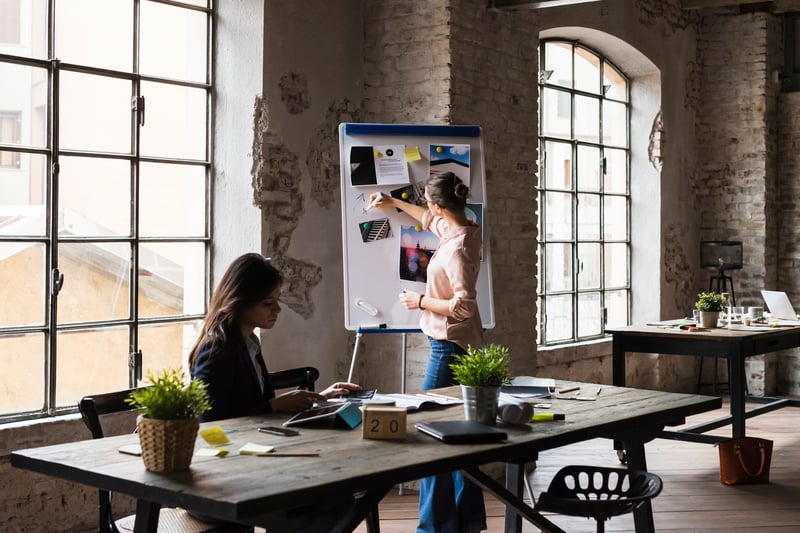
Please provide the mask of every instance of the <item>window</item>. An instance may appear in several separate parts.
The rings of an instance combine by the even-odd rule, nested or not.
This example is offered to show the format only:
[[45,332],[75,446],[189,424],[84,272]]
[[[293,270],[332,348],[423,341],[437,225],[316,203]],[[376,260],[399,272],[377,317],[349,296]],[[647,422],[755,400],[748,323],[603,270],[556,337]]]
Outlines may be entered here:
[[0,0],[0,43],[12,44],[16,44],[20,43],[21,33],[21,8],[20,4],[21,0]]
[[543,345],[573,342],[603,336],[606,325],[627,325],[630,305],[630,264],[629,85],[626,77],[606,59],[580,44],[558,40],[545,40],[540,46],[540,171],[538,187],[539,222],[538,315],[538,343]]
[[[21,140],[20,127],[21,113],[17,112],[4,112],[0,111],[0,144],[20,144]],[[20,168],[20,160],[19,153],[11,151],[0,151],[0,167],[11,168]]]
[[213,11],[207,0],[72,0],[68,2],[31,1],[23,3],[21,41],[15,49],[0,47],[0,109],[21,110],[0,115],[0,331],[0,421],[39,417],[73,410],[80,396],[137,386],[140,374],[183,364],[205,311],[209,291],[210,107],[212,84],[209,56]]

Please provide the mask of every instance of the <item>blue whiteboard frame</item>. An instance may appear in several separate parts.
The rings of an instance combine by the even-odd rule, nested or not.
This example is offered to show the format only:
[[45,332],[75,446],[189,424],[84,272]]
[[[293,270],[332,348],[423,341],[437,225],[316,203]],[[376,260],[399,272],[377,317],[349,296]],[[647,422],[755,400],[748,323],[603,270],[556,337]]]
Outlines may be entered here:
[[[400,227],[416,224],[411,217],[394,209],[365,209],[370,195],[378,191],[387,192],[402,185],[386,186],[374,185],[352,186],[350,178],[350,149],[355,146],[395,145],[418,146],[423,157],[422,161],[407,163],[412,182],[424,182],[428,176],[429,145],[434,144],[470,144],[470,202],[483,204],[483,258],[477,286],[478,301],[483,327],[489,329],[494,327],[490,237],[481,127],[472,125],[427,125],[344,123],[339,125],[341,188],[343,260],[345,326],[347,330],[383,332],[419,331],[419,310],[407,311],[397,297],[403,289],[424,292],[424,283],[401,280],[398,275]],[[392,237],[378,241],[363,243],[358,224],[376,218],[388,218],[392,231]],[[378,310],[376,315],[355,304],[356,300],[367,301],[366,307]]]

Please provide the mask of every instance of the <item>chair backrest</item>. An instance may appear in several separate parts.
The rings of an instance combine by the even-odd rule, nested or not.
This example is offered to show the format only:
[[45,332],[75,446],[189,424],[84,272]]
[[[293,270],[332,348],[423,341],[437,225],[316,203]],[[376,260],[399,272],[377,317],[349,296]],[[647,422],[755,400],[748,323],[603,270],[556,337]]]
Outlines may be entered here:
[[[79,410],[85,424],[90,431],[93,439],[103,438],[104,434],[100,420],[101,415],[132,410],[134,408],[124,401],[134,389],[128,389],[122,391],[84,396],[78,403]],[[99,533],[117,533],[111,512],[111,504],[112,498],[111,491],[99,490],[99,501],[98,505],[99,517]]]
[[269,374],[270,381],[274,389],[281,389],[293,387],[297,387],[311,391],[315,391],[315,383],[319,377],[320,373],[315,367],[306,366],[273,372]]

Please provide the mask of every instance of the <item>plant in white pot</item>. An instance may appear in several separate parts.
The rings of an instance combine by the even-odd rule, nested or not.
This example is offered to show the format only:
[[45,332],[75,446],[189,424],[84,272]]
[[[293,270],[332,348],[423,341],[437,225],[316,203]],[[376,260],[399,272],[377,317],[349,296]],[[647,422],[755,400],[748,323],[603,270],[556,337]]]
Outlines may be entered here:
[[727,299],[721,294],[710,292],[702,292],[698,294],[698,299],[695,304],[695,308],[700,311],[700,326],[707,328],[711,328],[716,327],[720,312],[724,310],[727,304]]
[[450,365],[455,380],[460,383],[464,400],[465,416],[467,420],[475,420],[481,423],[492,426],[496,424],[498,398],[500,387],[511,382],[508,351],[506,347],[494,343],[480,347],[468,347],[467,353],[455,356],[455,362]]
[[138,410],[137,427],[144,464],[147,470],[158,472],[178,471],[189,469],[194,451],[194,447],[199,427],[199,416],[211,408],[211,402],[207,392],[205,383],[194,378],[186,385],[183,370],[167,368],[156,375],[148,372],[148,380],[153,384],[133,391],[125,401]]

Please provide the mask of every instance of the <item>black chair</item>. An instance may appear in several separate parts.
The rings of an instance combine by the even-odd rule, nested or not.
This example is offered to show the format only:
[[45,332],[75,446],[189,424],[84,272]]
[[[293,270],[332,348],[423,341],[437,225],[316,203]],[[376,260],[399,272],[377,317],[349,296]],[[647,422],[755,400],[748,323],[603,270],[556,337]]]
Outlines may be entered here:
[[[135,388],[109,393],[85,396],[80,401],[78,405],[83,421],[95,439],[103,438],[104,434],[100,420],[101,415],[128,411],[134,409],[124,401]],[[194,517],[184,510],[176,508],[161,508],[159,515],[159,532],[205,533],[229,531],[233,531],[229,525],[208,523]],[[103,533],[123,533],[134,532],[135,515],[130,515],[115,521],[112,512],[112,492],[100,489],[98,507],[99,513],[98,532]],[[253,531],[250,527],[241,526],[240,532]]]
[[632,512],[659,494],[662,488],[662,479],[653,473],[626,469],[576,465],[563,467],[555,476],[546,491],[541,494],[535,508],[539,512],[545,511],[572,516],[581,516],[597,520],[597,533],[604,533],[604,522],[612,517]]
[[270,372],[269,377],[271,384],[275,390],[287,388],[296,387],[311,391],[315,391],[315,383],[319,377],[320,373],[315,367],[299,367],[280,371]]

